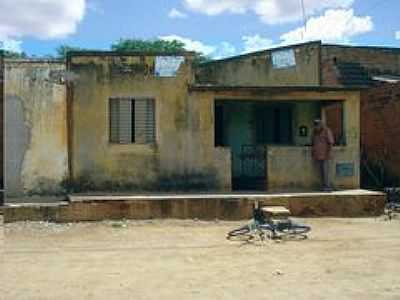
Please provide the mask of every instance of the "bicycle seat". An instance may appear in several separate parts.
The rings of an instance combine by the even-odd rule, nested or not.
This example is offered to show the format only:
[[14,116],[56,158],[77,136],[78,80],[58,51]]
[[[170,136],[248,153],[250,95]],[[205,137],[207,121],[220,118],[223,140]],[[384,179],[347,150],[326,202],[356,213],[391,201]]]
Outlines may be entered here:
[[261,209],[265,215],[266,214],[269,217],[287,217],[291,215],[290,211],[285,207],[281,206],[264,206],[266,207],[262,207]]

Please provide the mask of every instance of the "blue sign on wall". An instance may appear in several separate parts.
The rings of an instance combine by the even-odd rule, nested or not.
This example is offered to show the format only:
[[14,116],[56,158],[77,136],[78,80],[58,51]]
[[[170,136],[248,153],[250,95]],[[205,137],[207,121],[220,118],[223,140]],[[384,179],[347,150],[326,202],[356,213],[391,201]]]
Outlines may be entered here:
[[337,163],[336,166],[336,175],[339,177],[350,177],[354,176],[354,163]]

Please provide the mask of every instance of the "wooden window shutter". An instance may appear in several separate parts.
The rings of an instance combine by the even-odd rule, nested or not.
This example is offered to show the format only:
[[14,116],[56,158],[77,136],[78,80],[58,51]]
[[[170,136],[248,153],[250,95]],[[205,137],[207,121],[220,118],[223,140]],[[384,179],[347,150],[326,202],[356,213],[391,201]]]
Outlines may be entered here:
[[133,142],[134,132],[133,124],[134,108],[134,102],[132,99],[124,98],[119,98],[117,99],[110,99],[110,142],[115,143],[119,143],[124,144]]
[[145,144],[154,143],[155,141],[155,106],[154,99],[135,99],[134,125],[135,129],[135,143]]
[[120,99],[119,104],[119,142],[123,144],[130,143],[132,143],[132,135],[133,137],[132,130],[132,100],[130,99]]
[[110,142],[113,143],[119,143],[119,99],[110,99],[109,106],[110,126]]

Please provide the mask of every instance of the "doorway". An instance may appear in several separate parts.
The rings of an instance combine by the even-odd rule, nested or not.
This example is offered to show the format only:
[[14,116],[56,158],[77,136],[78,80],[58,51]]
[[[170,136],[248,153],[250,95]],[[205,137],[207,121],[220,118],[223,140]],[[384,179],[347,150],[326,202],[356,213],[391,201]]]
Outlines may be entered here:
[[267,146],[273,144],[281,144],[290,145],[293,141],[293,105],[289,103],[266,102],[242,100],[216,100],[215,105],[215,145],[220,146],[231,147],[232,185],[233,190],[267,190],[268,185],[267,162]]

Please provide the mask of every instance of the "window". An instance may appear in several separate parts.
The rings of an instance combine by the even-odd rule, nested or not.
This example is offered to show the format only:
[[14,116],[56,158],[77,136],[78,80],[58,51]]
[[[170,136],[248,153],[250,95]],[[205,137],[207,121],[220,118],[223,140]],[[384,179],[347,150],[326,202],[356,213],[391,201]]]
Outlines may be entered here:
[[109,103],[110,127],[110,143],[127,144],[131,143],[144,144],[151,144],[155,142],[155,108],[154,99],[115,98],[111,98]]
[[292,108],[289,106],[275,106],[277,107],[269,106],[257,105],[255,111],[256,133],[256,140],[257,144],[280,144],[289,145],[293,143],[292,136]]

